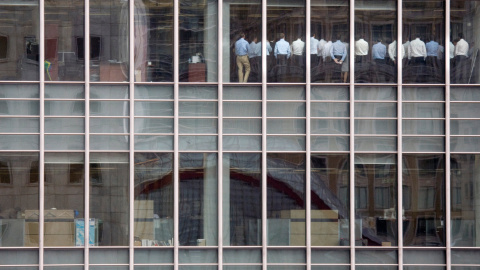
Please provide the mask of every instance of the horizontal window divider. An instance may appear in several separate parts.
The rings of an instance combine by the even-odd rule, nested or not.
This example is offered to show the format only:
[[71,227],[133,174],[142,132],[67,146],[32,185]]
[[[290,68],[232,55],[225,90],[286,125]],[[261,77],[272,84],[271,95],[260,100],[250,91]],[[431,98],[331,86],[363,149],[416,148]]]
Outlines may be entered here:
[[134,133],[135,136],[157,136],[155,135],[164,136],[172,136],[175,134],[173,133]]
[[40,82],[39,80],[35,81],[12,81],[6,80],[4,81],[0,81],[1,84],[13,84],[17,85],[26,84],[39,84]]
[[[48,133],[46,132],[43,134],[48,135],[85,135],[85,133],[57,133],[59,132],[53,133]],[[92,134],[91,132],[90,134]]]
[[[108,153],[112,152],[117,153],[129,153],[129,150],[92,150],[92,149],[88,152],[91,153]],[[107,248],[117,248],[115,247],[104,247]],[[97,248],[105,248],[103,247],[94,247]],[[91,246],[90,248],[92,248]]]
[[136,81],[134,82],[135,86],[148,85],[172,85],[173,87],[174,83],[173,81],[171,82],[155,82],[149,81],[151,82],[144,82]]
[[355,103],[398,103],[398,101],[396,100],[354,100]]
[[366,134],[368,133],[361,133],[363,134],[354,133],[355,137],[398,137],[398,134],[382,134],[370,133]]
[[88,117],[91,119],[98,118],[98,119],[103,118],[117,118],[124,119],[128,119],[131,117],[127,116],[92,116]]
[[102,135],[117,136],[127,136],[131,134],[129,133],[91,133],[93,132],[89,133],[89,135]]
[[38,115],[0,115],[0,119],[3,118],[40,118],[40,116]]
[[352,118],[348,117],[310,117],[310,119],[315,120],[315,119],[330,120],[348,120]]
[[402,102],[403,104],[408,103],[438,103],[445,104],[445,101],[441,101],[425,100],[402,100]]
[[410,151],[403,151],[402,154],[443,154],[446,152],[444,151],[437,151],[439,152],[431,151],[426,152],[424,151],[418,151],[414,152]]
[[45,85],[52,85],[61,84],[59,85],[64,84],[83,84],[84,86],[85,82],[86,81],[45,81]]
[[[311,154],[347,154],[351,152],[349,151],[318,151],[310,150]],[[317,248],[316,246],[312,246],[312,248]]]
[[179,102],[212,102],[212,103],[220,101],[217,99],[185,99],[179,98]]
[[268,103],[304,103],[307,101],[303,99],[301,100],[272,100],[268,99],[267,102],[267,106],[268,108]]
[[222,119],[262,119],[262,117],[260,116],[249,117],[243,116],[230,116],[226,117],[222,117]]
[[[338,250],[350,250],[350,246],[316,246],[312,245],[312,251],[329,250],[333,249]],[[349,150],[348,153],[350,152]]]
[[174,99],[134,99],[135,102],[139,101],[144,102],[174,102]]
[[267,120],[270,119],[295,119],[304,120],[307,118],[305,117],[278,117],[274,116],[276,117],[267,116],[266,120],[267,118]]
[[39,132],[31,133],[27,133],[23,132],[23,133],[16,132],[14,133],[0,132],[0,135],[40,135],[40,133]]
[[242,265],[249,266],[260,266],[263,264],[261,263],[223,263],[223,265],[228,266],[244,266]]
[[97,264],[89,263],[89,266],[129,266],[129,264],[128,263],[124,264]]
[[1,98],[2,101],[40,101],[40,98]]
[[354,120],[397,120],[400,118],[394,117],[354,117]]
[[[46,266],[82,266],[85,264],[43,264]],[[62,248],[61,248],[62,250],[64,249]]]
[[464,103],[468,104],[471,103],[480,103],[480,101],[470,101],[464,100],[466,101],[461,100],[463,101],[450,101],[450,103]]
[[93,98],[89,99],[90,102],[101,101],[130,101],[130,99],[91,99]]
[[90,81],[89,84],[92,85],[128,85],[131,83],[128,81],[126,81],[118,82],[119,81],[113,82],[114,81],[110,82],[106,81],[100,82],[99,81],[95,82]]
[[447,264],[411,264],[403,263],[404,266],[444,266]]
[[402,134],[402,137],[445,137],[445,135],[430,135],[426,134],[428,135],[422,134]]
[[[236,151],[235,149],[235,151],[229,150],[225,150],[221,152],[226,153],[260,153],[263,151],[259,150],[240,150]],[[241,249],[246,248],[252,248],[250,247],[232,247],[233,248],[237,248]],[[225,247],[223,248],[227,248],[227,247],[223,246]],[[229,248],[231,247],[228,247],[228,249]]]
[[[52,152],[50,153],[55,152],[53,153],[59,152],[66,153],[64,152],[73,153],[85,153],[85,150],[45,150],[45,152]],[[82,249],[83,249],[83,246],[80,246],[77,248]],[[56,247],[50,247],[48,248],[56,249]],[[72,248],[76,248],[72,246],[73,247],[68,247],[68,249]],[[64,248],[63,245],[62,248]]]
[[0,265],[0,269],[10,267],[14,268],[13,269],[21,267],[30,267],[39,266],[39,264],[20,264],[16,265]]
[[450,120],[469,120],[467,121],[474,120],[480,120],[480,118],[450,118]]
[[412,117],[407,118],[403,117],[402,120],[445,120],[445,118],[410,118]]
[[338,86],[347,87],[351,84],[347,83],[311,83],[311,86]]
[[321,103],[319,104],[328,103],[342,103],[349,104],[349,100],[322,100],[312,99],[310,100],[311,104]]
[[[354,153],[357,154],[370,154],[374,153],[385,154],[395,154],[399,152],[397,151],[355,151],[354,149]],[[401,153],[405,153],[407,152],[403,152]],[[418,152],[414,152],[412,153],[416,153]]]
[[[200,86],[198,87],[207,86],[215,86],[219,84],[218,82],[186,82],[178,82],[178,83],[181,87],[182,85],[187,86]],[[246,85],[244,84],[238,84],[241,85]]]
[[45,118],[85,118],[85,116],[83,115],[45,115]]

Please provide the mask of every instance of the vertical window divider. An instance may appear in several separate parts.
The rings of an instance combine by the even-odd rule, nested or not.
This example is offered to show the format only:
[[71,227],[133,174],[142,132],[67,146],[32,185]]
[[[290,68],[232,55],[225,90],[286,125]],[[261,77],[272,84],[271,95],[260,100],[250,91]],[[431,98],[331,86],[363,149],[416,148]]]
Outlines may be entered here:
[[[350,130],[350,146],[350,162],[349,166],[350,172],[349,182],[350,188],[350,202],[349,200],[350,208],[350,249],[350,269],[355,270],[355,197],[354,199],[355,191],[355,176],[354,172],[355,167],[354,160],[354,138],[355,140],[354,131],[354,82],[354,61],[350,61],[350,68],[351,66],[350,75],[349,87],[350,101],[350,120],[349,124]],[[354,41],[355,22],[354,18],[355,12],[355,0],[349,0],[350,22],[349,21],[350,42]],[[353,51],[355,46],[354,43],[350,45],[350,60],[352,60],[353,56],[351,52],[353,48]]]
[[135,0],[129,0],[129,34],[128,32],[129,40],[129,96],[129,116],[130,120],[129,131],[130,131],[129,138],[129,205],[129,261],[129,269],[134,270],[134,231],[135,233],[134,212],[134,173],[135,166],[134,157],[134,109],[134,84],[135,76],[134,78],[135,58],[135,43],[134,20],[135,13],[134,6]]
[[173,27],[174,37],[174,57],[173,55],[174,63],[173,77],[174,81],[174,150],[173,173],[174,203],[174,239],[173,243],[174,247],[174,270],[178,270],[179,236],[179,145],[179,134],[179,129],[178,125],[179,121],[178,115],[179,115],[179,67],[179,18],[180,0],[174,0],[174,23]]
[[45,104],[44,106],[45,98],[45,69],[43,64],[45,61],[45,13],[44,9],[45,5],[44,1],[39,0],[40,27],[39,32],[40,55],[39,62],[39,80],[40,84],[39,87],[40,117],[39,152],[39,187],[38,191],[39,207],[39,218],[38,222],[39,226],[38,238],[39,248],[39,268],[43,270],[44,260],[44,193],[45,187],[44,189],[45,152],[45,148],[44,144],[45,140]]
[[90,139],[89,135],[90,131],[90,65],[90,23],[89,19],[90,11],[89,13],[90,0],[85,0],[84,42],[84,52],[85,78],[84,76],[85,84],[85,157],[84,165],[85,173],[85,197],[84,230],[84,269],[89,270],[89,245],[90,241],[89,238],[90,210],[89,205],[90,191],[89,187],[90,183]]
[[306,227],[306,254],[307,270],[311,270],[311,191],[311,140],[310,129],[311,131],[310,121],[311,113],[310,115],[311,95],[311,65],[310,48],[311,46],[310,42],[311,32],[311,0],[306,0],[305,4],[306,8],[306,16],[305,20],[306,30],[306,38],[305,43],[306,47],[305,51],[306,59],[306,85],[305,89],[306,103],[306,139],[306,179],[306,183],[305,187],[306,191],[306,197],[305,195],[306,205],[305,221]]
[[223,1],[219,0],[218,3],[217,36],[218,43],[217,50],[218,77],[217,112],[217,142],[218,158],[217,156],[218,168],[218,174],[217,178],[218,190],[217,194],[218,198],[217,208],[218,214],[217,220],[218,224],[217,240],[218,242],[218,260],[219,270],[223,269],[223,173],[224,175],[223,166],[223,83],[223,48],[222,44],[223,38]]
[[397,1],[397,58],[396,56],[397,62],[397,238],[398,252],[397,256],[399,269],[403,269],[403,137],[402,139],[403,131],[403,124],[402,120],[403,116],[402,80],[403,78],[402,68],[403,58],[402,53],[403,42],[402,44],[403,30],[402,1]]
[[261,162],[262,178],[262,196],[261,200],[262,204],[262,270],[267,270],[267,232],[267,163],[267,134],[267,123],[266,119],[267,113],[267,74],[266,70],[267,66],[266,48],[267,36],[267,0],[262,0],[262,70],[262,149],[262,158]]
[[451,0],[445,0],[445,53],[444,57],[445,61],[445,207],[445,220],[444,224],[445,228],[446,250],[446,269],[451,270],[451,189],[451,166],[450,131],[450,88],[451,84],[450,77],[450,58],[449,54],[450,48],[450,29],[451,25],[450,20],[451,16],[450,12]]

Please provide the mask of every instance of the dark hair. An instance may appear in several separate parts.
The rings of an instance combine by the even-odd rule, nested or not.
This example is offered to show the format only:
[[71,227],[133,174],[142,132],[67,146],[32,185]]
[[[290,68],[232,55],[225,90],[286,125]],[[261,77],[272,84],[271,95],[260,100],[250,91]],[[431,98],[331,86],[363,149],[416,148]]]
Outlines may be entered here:
[[279,35],[279,39],[281,39],[285,38],[285,34],[283,33],[279,33],[278,37]]
[[463,33],[459,33],[458,36],[459,39],[462,39],[463,37]]

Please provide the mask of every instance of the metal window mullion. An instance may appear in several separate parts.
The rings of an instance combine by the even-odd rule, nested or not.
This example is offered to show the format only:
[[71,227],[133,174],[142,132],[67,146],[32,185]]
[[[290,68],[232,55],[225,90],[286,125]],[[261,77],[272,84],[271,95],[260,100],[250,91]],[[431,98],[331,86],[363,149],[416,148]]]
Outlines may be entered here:
[[402,39],[403,35],[403,5],[402,1],[397,1],[397,57],[396,55],[397,63],[397,136],[397,178],[397,228],[398,262],[399,269],[403,269],[403,136],[403,99],[402,94],[403,72],[402,67],[403,59],[402,55],[403,41]]
[[306,93],[306,144],[306,187],[305,185],[306,190],[305,195],[306,193],[306,206],[305,204],[306,211],[305,215],[306,233],[306,259],[307,265],[306,269],[311,270],[311,246],[311,191],[311,139],[310,132],[311,128],[310,121],[311,113],[310,109],[311,105],[311,57],[310,50],[311,44],[309,39],[311,36],[311,0],[306,0],[305,4],[306,6],[306,51],[305,56],[306,54],[306,85],[305,89]]
[[45,164],[44,160],[45,148],[45,127],[44,123],[45,117],[45,108],[44,104],[45,98],[45,70],[43,64],[45,60],[45,13],[44,9],[45,5],[44,1],[40,0],[39,3],[39,11],[40,27],[39,40],[40,47],[39,72],[40,86],[39,84],[40,119],[39,128],[40,126],[39,147],[39,190],[38,188],[39,196],[39,236],[39,269],[43,269],[44,259],[44,189],[44,178]]
[[266,154],[267,146],[267,134],[266,136],[267,128],[267,123],[266,119],[267,113],[267,71],[266,42],[268,42],[267,37],[267,0],[262,0],[262,54],[262,110],[262,156],[261,163],[262,173],[262,191],[261,189],[262,197],[262,244],[262,270],[267,270],[267,232],[268,234],[267,227],[267,152]]
[[450,138],[450,88],[451,84],[450,77],[450,53],[449,55],[450,47],[450,0],[446,0],[445,15],[445,53],[444,57],[445,61],[445,128],[445,197],[445,221],[446,257],[446,269],[451,270],[451,207],[450,209],[451,201],[451,174],[450,176],[451,166],[450,157],[451,159]]
[[353,56],[352,52],[354,51],[354,43],[351,41],[354,40],[355,24],[355,0],[349,0],[349,5],[350,19],[349,26],[350,40],[351,44],[349,48],[350,50],[350,67],[352,68],[350,71],[349,92],[350,94],[350,121],[349,125],[350,129],[350,152],[349,159],[350,163],[349,165],[350,173],[349,171],[350,199],[349,203],[350,205],[350,223],[349,221],[350,229],[350,269],[355,270],[355,195],[355,190],[354,171],[355,167],[354,160],[354,138],[355,140],[354,131],[354,65]]
[[84,34],[84,48],[85,82],[85,159],[84,164],[85,176],[84,205],[85,203],[84,224],[84,270],[89,270],[89,248],[90,212],[89,202],[90,194],[89,183],[90,185],[90,173],[89,169],[90,159],[90,122],[90,74],[90,28],[89,13],[90,0],[85,0]]
[[217,95],[218,103],[217,111],[218,121],[218,126],[217,130],[218,134],[218,142],[217,146],[218,150],[218,159],[217,157],[218,165],[218,199],[217,206],[218,216],[217,220],[218,224],[218,265],[219,265],[218,269],[223,269],[223,84],[222,86],[223,78],[223,63],[222,59],[223,49],[222,43],[223,39],[223,0],[219,0],[218,3],[217,35],[218,49],[217,55],[218,61],[217,60],[218,70],[218,97]]
[[129,269],[134,270],[134,233],[135,229],[134,216],[134,171],[135,167],[134,156],[134,87],[135,75],[134,77],[135,69],[135,47],[134,16],[135,12],[134,7],[134,0],[129,0],[129,30],[128,34],[129,38],[129,93],[130,97],[129,112],[130,124],[129,131],[130,129],[129,144],[129,213]]
[[173,170],[174,184],[174,203],[173,207],[174,211],[174,239],[173,243],[174,247],[174,270],[178,270],[179,238],[179,149],[178,145],[179,137],[178,133],[179,129],[178,125],[179,121],[179,100],[178,102],[179,94],[179,28],[179,11],[180,0],[173,0],[174,8],[173,28],[174,36],[174,62],[173,66],[174,68],[173,72],[174,86],[174,154]]

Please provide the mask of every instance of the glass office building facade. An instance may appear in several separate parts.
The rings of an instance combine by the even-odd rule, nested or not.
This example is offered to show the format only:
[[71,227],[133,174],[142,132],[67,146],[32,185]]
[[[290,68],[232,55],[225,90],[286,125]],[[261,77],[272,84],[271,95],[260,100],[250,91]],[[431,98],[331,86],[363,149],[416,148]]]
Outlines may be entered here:
[[[241,270],[445,269],[471,270],[480,268],[480,68],[477,58],[480,46],[480,1],[471,0],[42,0],[4,0],[0,2],[0,198],[0,270],[48,269],[139,270]],[[245,54],[235,46],[243,33],[247,44],[248,64],[237,59]]]

